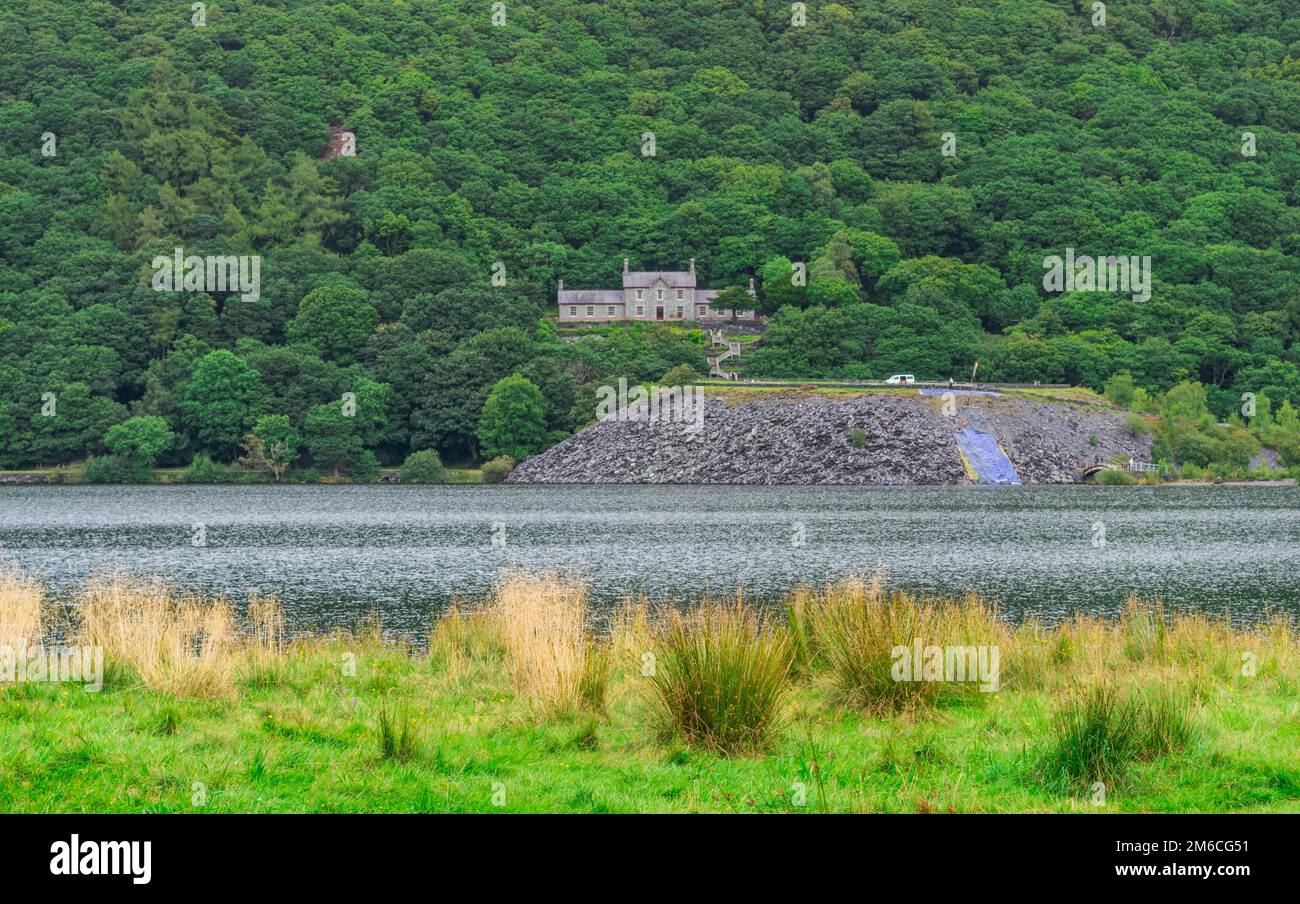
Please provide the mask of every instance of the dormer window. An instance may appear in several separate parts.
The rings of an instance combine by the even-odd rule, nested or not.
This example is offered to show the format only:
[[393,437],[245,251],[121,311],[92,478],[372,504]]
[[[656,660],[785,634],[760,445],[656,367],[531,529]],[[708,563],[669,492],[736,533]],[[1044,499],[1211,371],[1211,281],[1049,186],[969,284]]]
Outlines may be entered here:
[[662,301],[664,297],[664,291],[661,287],[656,290],[656,301]]

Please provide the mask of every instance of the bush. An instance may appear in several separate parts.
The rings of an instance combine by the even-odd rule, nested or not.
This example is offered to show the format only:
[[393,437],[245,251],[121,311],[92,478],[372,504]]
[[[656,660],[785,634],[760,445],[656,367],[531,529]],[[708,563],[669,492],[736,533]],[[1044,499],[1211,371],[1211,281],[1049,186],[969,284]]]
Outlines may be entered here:
[[758,617],[738,604],[730,607],[704,607],[686,614],[672,612],[666,625],[661,628],[650,680],[664,735],[680,735],[686,742],[725,755],[758,752],[766,748],[779,727],[787,697],[793,650],[788,636],[765,627]]
[[508,456],[501,455],[483,464],[481,471],[482,482],[486,484],[495,484],[502,483],[509,475],[515,465],[514,460]]
[[1143,417],[1135,412],[1130,412],[1125,417],[1124,424],[1127,431],[1135,438],[1141,439],[1149,435],[1150,429]]
[[84,480],[88,483],[147,483],[152,481],[152,473],[150,469],[131,462],[117,455],[87,457],[83,468]]
[[199,452],[195,454],[189,466],[182,474],[181,478],[184,482],[193,483],[230,483],[238,481],[246,476],[246,472],[236,466],[213,461],[208,454]]
[[445,482],[446,478],[445,468],[436,450],[427,449],[412,453],[406,458],[400,469],[400,479],[402,483],[419,484],[440,484]]
[[1113,469],[1104,469],[1097,473],[1095,479],[1096,484],[1110,486],[1135,484],[1136,480],[1132,475],[1124,471]]
[[1117,406],[1126,408],[1132,405],[1136,389],[1132,375],[1126,371],[1115,374],[1106,381],[1103,388],[1103,396]]
[[689,364],[680,364],[670,369],[660,378],[659,385],[666,387],[693,385],[701,379],[701,375]]
[[850,432],[850,442],[854,449],[861,449],[865,444],[867,437],[866,431],[859,427],[854,427]]

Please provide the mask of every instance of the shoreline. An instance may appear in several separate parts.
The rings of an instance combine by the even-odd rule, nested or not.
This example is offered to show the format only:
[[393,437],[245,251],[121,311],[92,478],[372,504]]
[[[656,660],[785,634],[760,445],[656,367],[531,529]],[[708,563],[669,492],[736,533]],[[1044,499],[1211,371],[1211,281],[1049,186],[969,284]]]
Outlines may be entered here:
[[[448,473],[454,470],[465,472],[465,476],[439,483],[402,484],[400,480],[353,480],[345,477],[320,479],[316,481],[255,479],[232,481],[193,481],[178,479],[158,479],[148,482],[91,482],[48,479],[57,474],[57,469],[14,472],[0,472],[0,489],[9,486],[149,487],[172,486],[394,486],[427,488],[437,486],[490,486],[476,477],[476,469],[448,469]],[[744,486],[831,487],[838,486],[868,488],[966,487],[991,486],[968,481],[960,483],[861,484],[847,483],[781,483],[751,484],[716,482],[664,482],[588,483],[538,482],[505,482],[513,487],[648,486]],[[1188,479],[1147,481],[1108,485],[1112,487],[1233,486],[1295,486],[1300,482],[1295,478],[1268,478],[1241,480],[1192,480]],[[1050,484],[1030,484],[1040,486],[1099,486],[1093,481],[1079,481],[1072,483]],[[169,474],[173,469],[161,469]]]

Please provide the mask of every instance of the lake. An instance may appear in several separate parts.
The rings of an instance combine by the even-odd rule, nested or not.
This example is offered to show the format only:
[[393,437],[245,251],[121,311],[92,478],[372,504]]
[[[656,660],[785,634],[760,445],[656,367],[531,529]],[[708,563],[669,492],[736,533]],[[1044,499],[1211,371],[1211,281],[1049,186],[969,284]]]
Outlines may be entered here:
[[0,486],[0,559],[45,577],[53,599],[67,600],[80,581],[116,570],[166,576],[179,586],[243,598],[250,588],[279,595],[296,633],[346,626],[376,609],[391,632],[420,634],[452,598],[476,598],[508,568],[552,569],[585,577],[602,605],[635,591],[659,599],[689,600],[705,593],[745,594],[772,601],[794,586],[880,570],[895,584],[947,592],[978,589],[996,598],[1011,619],[1032,615],[1052,624],[1076,611],[1114,615],[1130,592],[1164,599],[1169,606],[1224,611],[1245,622],[1277,608],[1300,616],[1300,494],[1294,486],[759,487],[717,486],[183,486]]

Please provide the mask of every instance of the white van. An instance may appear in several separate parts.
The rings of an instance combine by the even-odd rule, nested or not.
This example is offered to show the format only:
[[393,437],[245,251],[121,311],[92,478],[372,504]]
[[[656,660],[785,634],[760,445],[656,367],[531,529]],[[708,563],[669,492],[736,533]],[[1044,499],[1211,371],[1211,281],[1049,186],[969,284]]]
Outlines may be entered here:
[[910,374],[897,374],[890,377],[886,380],[887,385],[910,385],[915,383],[915,377]]

